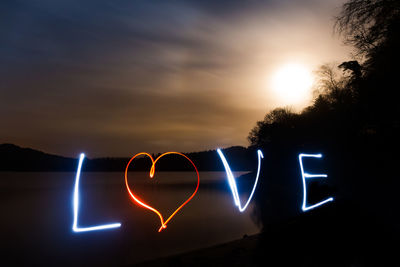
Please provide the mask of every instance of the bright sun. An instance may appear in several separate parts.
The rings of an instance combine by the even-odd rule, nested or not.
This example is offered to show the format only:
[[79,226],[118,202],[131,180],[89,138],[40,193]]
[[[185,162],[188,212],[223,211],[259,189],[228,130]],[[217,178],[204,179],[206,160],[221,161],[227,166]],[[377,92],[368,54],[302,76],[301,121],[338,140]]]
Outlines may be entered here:
[[272,79],[272,88],[275,92],[279,99],[286,104],[298,104],[301,102],[305,102],[309,98],[312,84],[313,84],[313,78],[310,71],[304,65],[298,64],[285,64],[275,73]]

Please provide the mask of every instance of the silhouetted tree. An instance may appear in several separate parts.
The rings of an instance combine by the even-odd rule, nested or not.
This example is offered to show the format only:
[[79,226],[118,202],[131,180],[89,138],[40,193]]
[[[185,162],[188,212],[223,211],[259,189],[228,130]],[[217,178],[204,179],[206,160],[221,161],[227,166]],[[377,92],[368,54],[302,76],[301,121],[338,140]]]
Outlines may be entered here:
[[251,131],[248,137],[248,139],[252,145],[262,147],[273,141],[277,141],[276,139],[279,135],[278,131],[280,132],[282,128],[289,129],[293,129],[295,126],[295,122],[299,114],[294,113],[291,109],[287,107],[288,108],[277,108],[266,114],[263,121],[258,121],[255,127]]
[[[398,226],[393,222],[399,221],[397,189],[400,185],[400,178],[396,168],[400,160],[398,152],[400,148],[400,106],[398,102],[397,93],[400,89],[398,77],[398,66],[400,62],[400,0],[351,0],[344,4],[335,26],[337,30],[343,35],[345,43],[353,45],[361,62],[355,60],[344,62],[338,66],[324,65],[316,72],[318,79],[313,103],[299,114],[280,108],[271,111],[250,131],[248,139],[251,145],[262,148],[267,159],[262,168],[263,175],[258,193],[255,197],[256,205],[255,213],[268,235],[262,249],[262,256],[266,251],[265,247],[273,251],[270,256],[278,255],[277,262],[287,253],[287,244],[295,243],[297,248],[304,245],[296,240],[308,241],[306,252],[320,249],[313,244],[322,244],[320,236],[327,233],[326,229],[333,233],[330,237],[330,244],[342,244],[330,247],[333,252],[329,257],[335,257],[355,248],[356,255],[350,254],[347,259],[355,258],[364,265],[385,265],[382,261],[390,262],[394,254],[389,254],[391,248],[383,245],[399,239]],[[299,152],[322,152],[329,157],[328,168],[337,199],[330,210],[326,207],[306,214],[301,213],[295,203],[299,203],[302,195],[296,158]],[[324,192],[325,188],[313,188],[312,192]],[[309,226],[306,237],[300,234]],[[346,243],[342,245],[344,240],[353,242],[352,246]],[[294,217],[282,215],[282,210]],[[281,242],[282,248],[276,249],[278,243]],[[273,202],[274,197],[280,200]],[[287,198],[290,202],[282,202]]]
[[354,46],[357,50],[357,54],[369,57],[373,55],[373,50],[382,45],[391,34],[393,24],[398,24],[400,13],[400,1],[396,0],[350,0],[343,5],[340,15],[336,17],[335,29],[343,35],[346,43]]

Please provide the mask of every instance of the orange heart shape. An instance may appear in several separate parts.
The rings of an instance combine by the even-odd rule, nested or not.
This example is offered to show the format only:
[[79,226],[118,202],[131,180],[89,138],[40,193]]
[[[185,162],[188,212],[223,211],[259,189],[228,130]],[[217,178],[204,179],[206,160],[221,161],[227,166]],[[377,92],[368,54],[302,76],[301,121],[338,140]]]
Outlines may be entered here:
[[[199,177],[199,173],[194,163],[185,155],[181,153],[177,152],[168,152],[164,153],[159,156],[154,160],[152,156],[144,151],[133,156],[128,163],[126,167],[125,174],[125,181],[126,187],[133,201],[137,203],[141,206],[145,208],[150,210],[155,213],[159,216],[161,222],[161,226],[157,232],[160,232],[167,227],[167,224],[177,212],[191,200],[198,191],[200,181]],[[150,171],[150,178],[153,178],[155,171],[155,165],[159,159],[166,155],[170,154],[176,154],[185,157],[193,166],[196,172],[197,176],[197,185],[195,190],[191,196],[184,202],[169,216],[167,220],[164,221],[162,214],[156,209],[147,204],[132,193],[128,183],[128,170],[129,166],[134,159],[139,156],[142,155],[148,156],[152,160],[152,165]]]

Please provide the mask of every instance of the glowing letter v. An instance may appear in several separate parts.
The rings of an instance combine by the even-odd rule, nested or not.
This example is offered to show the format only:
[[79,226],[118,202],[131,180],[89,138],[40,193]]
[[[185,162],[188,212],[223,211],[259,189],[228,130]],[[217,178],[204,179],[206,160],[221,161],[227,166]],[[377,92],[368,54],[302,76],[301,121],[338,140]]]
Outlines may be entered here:
[[257,151],[258,155],[258,166],[256,178],[250,195],[245,205],[242,208],[241,205],[240,200],[237,188],[236,182],[228,163],[221,150],[217,148],[217,151],[222,161],[227,174],[228,182],[230,186],[234,199],[235,204],[239,209],[240,212],[242,212],[246,209],[252,198],[256,187],[258,182],[259,175],[261,166],[261,158],[263,158],[263,153],[259,150]]
[[79,199],[79,183],[82,164],[85,155],[82,153],[80,156],[78,168],[75,182],[73,200],[73,223],[72,230],[75,232],[83,232],[108,229],[121,227],[121,223],[116,223],[101,225],[90,227],[77,227],[78,221]]

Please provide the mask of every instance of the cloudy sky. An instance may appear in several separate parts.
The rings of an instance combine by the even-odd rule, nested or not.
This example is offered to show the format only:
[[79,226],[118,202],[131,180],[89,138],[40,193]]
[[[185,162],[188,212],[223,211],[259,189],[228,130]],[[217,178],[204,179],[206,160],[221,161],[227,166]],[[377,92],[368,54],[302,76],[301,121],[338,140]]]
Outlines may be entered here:
[[317,69],[319,65],[330,62],[339,62],[349,59],[350,49],[342,45],[340,37],[333,33],[333,18],[340,10],[342,0],[267,0],[240,0],[110,1],[52,0],[22,1],[15,0],[0,2],[0,143],[10,143],[68,156],[75,156],[83,150],[90,156],[128,156],[141,151],[153,152],[174,151],[188,152],[237,145],[248,145],[246,138],[252,127],[270,110],[276,107],[290,105],[299,110],[310,102],[310,95],[295,103],[286,102],[274,92],[270,81],[283,64],[298,63],[311,70]]

